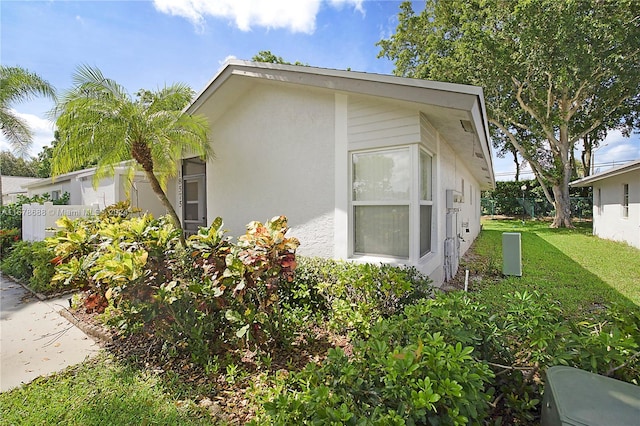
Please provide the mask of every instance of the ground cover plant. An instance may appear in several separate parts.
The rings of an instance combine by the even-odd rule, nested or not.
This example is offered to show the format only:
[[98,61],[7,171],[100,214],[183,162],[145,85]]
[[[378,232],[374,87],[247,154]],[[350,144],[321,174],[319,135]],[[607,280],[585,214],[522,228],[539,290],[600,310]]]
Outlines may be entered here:
[[[349,263],[297,257],[294,249],[278,250],[288,244],[281,222],[250,225],[241,243],[232,242],[223,231],[221,220],[192,238],[184,251],[141,236],[157,235],[161,222],[147,219],[109,228],[108,235],[121,235],[138,228],[136,239],[120,238],[100,243],[101,251],[111,262],[114,248],[106,249],[117,240],[118,251],[149,253],[140,273],[115,285],[100,280],[108,304],[101,317],[111,321],[121,333],[107,351],[157,380],[152,384],[171,398],[207,407],[214,423],[229,424],[446,424],[538,424],[546,367],[553,365],[569,365],[636,383],[640,380],[640,321],[633,287],[626,285],[635,272],[607,271],[604,261],[594,265],[586,252],[583,259],[575,251],[584,246],[602,256],[637,256],[638,252],[589,236],[587,226],[572,230],[547,230],[546,225],[516,222],[489,222],[461,267],[471,269],[471,292],[432,293],[426,278],[413,269]],[[517,279],[500,277],[500,236],[502,231],[523,232],[524,276]],[[75,370],[50,380],[71,381]],[[83,261],[99,262],[87,253]],[[165,256],[163,261],[149,260]]]

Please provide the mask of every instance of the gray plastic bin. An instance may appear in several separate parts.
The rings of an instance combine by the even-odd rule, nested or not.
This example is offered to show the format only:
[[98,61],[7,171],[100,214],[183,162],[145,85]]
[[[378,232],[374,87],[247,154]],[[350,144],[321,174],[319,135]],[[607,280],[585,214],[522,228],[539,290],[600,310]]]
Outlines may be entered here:
[[555,366],[547,370],[547,378],[543,400],[541,426],[627,426],[640,425],[640,386],[624,382],[571,367]]

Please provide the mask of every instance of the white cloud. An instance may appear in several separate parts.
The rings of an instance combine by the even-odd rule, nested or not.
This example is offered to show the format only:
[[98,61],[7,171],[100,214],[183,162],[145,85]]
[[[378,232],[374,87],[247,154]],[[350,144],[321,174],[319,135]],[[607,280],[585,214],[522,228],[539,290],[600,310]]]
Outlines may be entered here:
[[237,57],[233,55],[227,55],[223,60],[219,61],[219,65],[224,65],[227,61],[235,59],[237,59]]
[[[33,143],[28,153],[30,156],[37,156],[44,146],[49,146],[54,137],[54,123],[46,119],[41,118],[33,114],[21,113],[14,110],[11,110],[14,114],[26,122],[32,133],[33,137]],[[4,135],[0,134],[0,150],[4,151],[7,150],[17,155],[18,153],[11,146]]]
[[[206,21],[206,16],[231,20],[241,31],[250,31],[252,27],[257,26],[269,29],[287,29],[293,32],[298,32],[310,34],[315,31],[316,17],[323,0],[173,0],[154,0],[154,5],[157,10],[163,13],[186,18],[202,31]],[[345,5],[352,5],[357,10],[364,14],[364,10],[362,6],[364,0],[328,0],[328,4],[335,8],[341,8]]]
[[595,160],[596,166],[610,167],[617,164],[632,160],[640,159],[640,135],[634,133],[629,137],[624,137],[620,131],[610,131],[605,139],[595,151]]

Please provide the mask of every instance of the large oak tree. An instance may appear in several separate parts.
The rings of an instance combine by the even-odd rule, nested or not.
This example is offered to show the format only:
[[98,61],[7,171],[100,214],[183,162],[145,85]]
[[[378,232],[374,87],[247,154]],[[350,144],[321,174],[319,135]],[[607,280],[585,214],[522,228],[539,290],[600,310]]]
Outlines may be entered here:
[[426,0],[424,11],[416,15],[409,1],[401,5],[396,33],[380,42],[381,55],[395,61],[395,74],[405,76],[477,85],[484,88],[488,117],[494,139],[500,144],[511,144],[531,166],[548,199],[556,208],[552,227],[572,226],[568,185],[572,174],[571,158],[575,144],[595,131],[632,124],[640,103],[640,2],[631,0]]

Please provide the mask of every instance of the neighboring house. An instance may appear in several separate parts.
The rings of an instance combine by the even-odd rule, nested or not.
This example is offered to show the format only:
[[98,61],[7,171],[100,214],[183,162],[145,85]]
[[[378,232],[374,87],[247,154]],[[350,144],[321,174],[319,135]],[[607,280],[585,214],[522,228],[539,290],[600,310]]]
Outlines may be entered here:
[[1,181],[2,193],[2,204],[5,205],[16,202],[18,195],[22,195],[27,196],[27,190],[22,186],[34,181],[39,180],[39,178],[30,177],[12,176],[1,176],[2,182]]
[[96,170],[95,168],[89,168],[60,175],[53,178],[43,178],[25,185],[29,196],[40,195],[49,192],[51,200],[55,200],[66,192],[70,195],[69,204],[91,206],[97,204],[101,210],[110,205],[129,199],[132,207],[140,208],[144,212],[150,212],[156,217],[166,214],[166,211],[151,188],[143,173],[137,173],[132,182],[128,179],[126,166],[116,166],[114,175],[100,180],[94,189],[93,180]]
[[593,234],[602,238],[625,242],[640,249],[640,159],[608,170],[570,183],[571,187],[593,187]]
[[456,272],[459,259],[480,232],[480,191],[494,187],[490,142],[482,89],[478,87],[382,75],[299,66],[268,64],[233,60],[226,64],[185,111],[206,115],[211,123],[214,157],[205,164],[195,157],[183,159],[181,178],[175,181],[177,210],[188,233],[210,224],[215,217],[221,216],[232,236],[244,235],[246,224],[253,220],[263,221],[277,215],[288,216],[291,234],[301,241],[299,255],[414,266],[440,284]]

